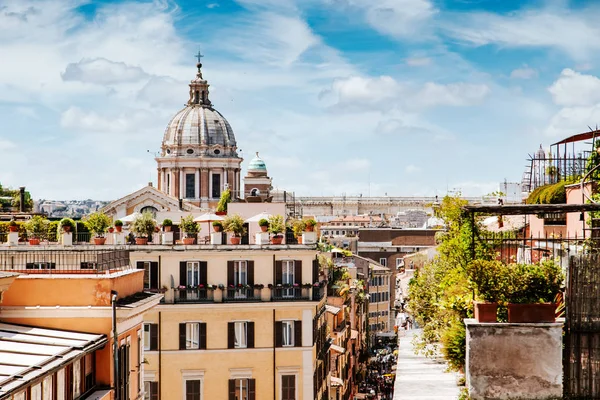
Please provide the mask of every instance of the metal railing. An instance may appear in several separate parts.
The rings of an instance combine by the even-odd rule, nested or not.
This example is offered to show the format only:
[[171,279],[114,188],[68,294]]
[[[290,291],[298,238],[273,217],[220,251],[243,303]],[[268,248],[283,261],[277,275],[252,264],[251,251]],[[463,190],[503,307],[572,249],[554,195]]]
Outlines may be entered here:
[[205,302],[209,303],[214,301],[214,292],[212,289],[202,288],[187,288],[183,289],[175,289],[175,293],[174,300],[175,303],[201,303]]
[[102,273],[133,268],[130,265],[130,255],[128,250],[77,250],[45,249],[41,247],[33,251],[13,250],[0,251],[0,271],[30,274],[62,274],[66,273],[76,274]]
[[223,302],[244,302],[261,301],[260,289],[248,288],[226,288],[224,292],[223,298]]
[[271,298],[273,301],[300,300],[309,300],[309,288],[295,287],[290,288],[278,287],[274,287],[271,292]]

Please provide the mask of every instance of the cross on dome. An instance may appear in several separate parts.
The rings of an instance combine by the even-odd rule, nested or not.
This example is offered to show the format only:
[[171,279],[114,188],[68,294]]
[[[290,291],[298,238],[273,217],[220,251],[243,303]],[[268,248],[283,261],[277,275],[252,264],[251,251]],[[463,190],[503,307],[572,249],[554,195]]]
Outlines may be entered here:
[[205,56],[202,54],[201,53],[200,49],[196,55],[195,55],[197,58],[199,64],[201,62],[201,58]]

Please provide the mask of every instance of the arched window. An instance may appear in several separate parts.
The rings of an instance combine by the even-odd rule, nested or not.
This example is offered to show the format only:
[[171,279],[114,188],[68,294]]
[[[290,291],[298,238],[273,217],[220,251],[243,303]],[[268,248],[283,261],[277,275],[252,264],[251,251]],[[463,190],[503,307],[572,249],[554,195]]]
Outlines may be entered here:
[[140,211],[141,213],[150,212],[155,219],[156,215],[156,214],[158,211],[159,210],[152,206],[144,206]]
[[253,188],[251,191],[251,196],[260,196],[260,190],[256,188]]

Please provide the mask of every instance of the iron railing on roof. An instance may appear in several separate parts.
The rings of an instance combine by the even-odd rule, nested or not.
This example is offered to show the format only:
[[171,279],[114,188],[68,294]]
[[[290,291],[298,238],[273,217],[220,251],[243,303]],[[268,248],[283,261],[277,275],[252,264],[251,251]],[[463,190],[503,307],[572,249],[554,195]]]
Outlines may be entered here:
[[5,250],[0,251],[0,271],[33,274],[79,274],[102,273],[126,269],[130,269],[130,250],[116,249],[75,250],[71,249],[47,249],[43,247],[33,249],[29,247],[25,249]]

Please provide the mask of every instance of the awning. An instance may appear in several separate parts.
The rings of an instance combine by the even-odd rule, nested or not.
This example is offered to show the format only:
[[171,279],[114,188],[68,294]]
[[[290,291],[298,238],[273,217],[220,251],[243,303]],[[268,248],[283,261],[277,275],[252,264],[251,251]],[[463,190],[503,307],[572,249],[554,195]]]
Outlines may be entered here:
[[344,384],[342,379],[332,376],[330,378],[331,382],[331,386],[343,386]]
[[356,330],[351,330],[351,339],[358,339],[359,336],[359,332]]
[[337,315],[341,310],[340,308],[333,306],[329,305],[325,305],[325,307],[326,311],[331,313],[335,315]]
[[343,347],[333,344],[332,344],[330,348],[333,350],[343,354],[344,352],[345,354],[345,349]]

